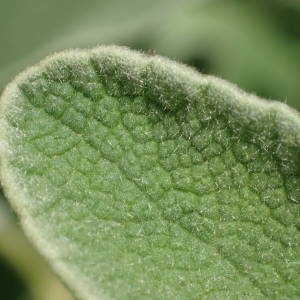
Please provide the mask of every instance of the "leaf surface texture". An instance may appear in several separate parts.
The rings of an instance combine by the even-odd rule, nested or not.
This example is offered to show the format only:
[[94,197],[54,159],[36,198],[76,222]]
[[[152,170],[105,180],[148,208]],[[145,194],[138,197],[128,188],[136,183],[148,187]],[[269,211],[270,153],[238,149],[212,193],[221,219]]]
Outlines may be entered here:
[[184,66],[157,56],[150,56],[119,47],[102,47],[90,50],[75,50],[57,54],[21,74],[7,88],[2,97],[0,110],[1,142],[1,180],[5,194],[20,217],[25,232],[62,278],[80,299],[298,299],[300,295],[299,203],[300,197],[300,119],[298,114],[282,104],[262,100],[238,90],[235,86],[216,78],[202,75]]

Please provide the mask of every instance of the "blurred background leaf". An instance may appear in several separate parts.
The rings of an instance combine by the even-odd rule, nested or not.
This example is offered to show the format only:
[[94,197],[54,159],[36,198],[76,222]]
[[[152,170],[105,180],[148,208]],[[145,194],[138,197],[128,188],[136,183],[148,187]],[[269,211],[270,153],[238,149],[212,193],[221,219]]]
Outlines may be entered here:
[[[202,72],[219,76],[235,83],[242,88],[263,97],[283,101],[300,110],[300,0],[294,0],[118,0],[50,0],[0,0],[0,91],[19,72],[49,54],[66,48],[87,47],[103,44],[115,44],[128,46],[145,51],[153,48],[159,54],[170,57],[193,66]],[[13,290],[6,284],[1,287],[1,291],[8,290],[5,299],[64,299],[70,299],[70,296],[54,278],[45,265],[23,236],[3,199],[0,199],[0,279],[11,276],[10,282],[17,287]],[[7,294],[11,292],[15,292],[11,297]]]
[[125,45],[144,50],[155,49],[158,53],[195,66],[202,72],[216,75],[234,82],[244,89],[264,97],[278,99],[300,109],[299,91],[300,63],[300,5],[298,0],[254,0],[250,1],[234,0],[127,0],[123,1],[117,0],[106,1],[102,0],[91,0],[83,2],[78,0],[55,0],[49,1],[27,0],[1,0],[0,21],[1,45],[0,64],[0,89],[13,78],[16,73],[52,52],[72,47],[89,47],[99,44],[114,44]]

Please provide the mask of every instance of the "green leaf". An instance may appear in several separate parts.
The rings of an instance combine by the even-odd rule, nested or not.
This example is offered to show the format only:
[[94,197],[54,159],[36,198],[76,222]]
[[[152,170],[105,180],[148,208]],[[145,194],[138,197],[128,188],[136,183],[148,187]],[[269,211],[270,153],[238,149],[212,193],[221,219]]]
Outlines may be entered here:
[[19,216],[25,232],[65,282],[80,299],[299,299],[300,273],[299,203],[300,199],[300,115],[283,104],[262,100],[241,91],[235,86],[216,78],[202,75],[184,66],[160,57],[142,54],[120,47],[101,47],[90,50],[75,50],[56,54],[18,76],[6,89],[2,97],[0,110],[1,142],[0,152],[2,185],[6,196]]
[[7,300],[50,300],[54,299],[69,300],[73,299],[71,295],[51,271],[49,267],[28,241],[18,225],[15,217],[10,210],[7,202],[3,197],[1,190],[0,192],[0,282],[1,298]]

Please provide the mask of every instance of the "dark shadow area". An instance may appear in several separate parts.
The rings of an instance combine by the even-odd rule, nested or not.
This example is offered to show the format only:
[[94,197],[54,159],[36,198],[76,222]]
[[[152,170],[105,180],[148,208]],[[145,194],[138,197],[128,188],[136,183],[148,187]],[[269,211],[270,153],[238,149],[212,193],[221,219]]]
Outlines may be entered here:
[[32,300],[32,298],[27,294],[25,285],[21,279],[15,272],[12,268],[8,263],[4,261],[2,257],[0,257],[0,299],[7,300]]
[[202,73],[207,74],[209,74],[212,70],[212,64],[210,60],[207,56],[197,56],[193,57],[184,62],[188,65],[195,67],[196,69]]

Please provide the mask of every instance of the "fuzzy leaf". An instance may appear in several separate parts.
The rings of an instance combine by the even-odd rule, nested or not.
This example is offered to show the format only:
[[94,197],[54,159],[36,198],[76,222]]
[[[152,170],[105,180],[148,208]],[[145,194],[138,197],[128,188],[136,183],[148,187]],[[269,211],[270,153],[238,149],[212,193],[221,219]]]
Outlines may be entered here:
[[1,99],[0,116],[0,138],[1,180],[5,194],[18,214],[27,235],[77,297],[87,299],[299,299],[300,273],[299,203],[300,199],[300,119],[298,113],[282,104],[266,101],[245,93],[228,83],[216,78],[202,75],[184,66],[157,56],[149,56],[118,47],[102,47],[90,50],[77,50],[56,54],[20,75],[6,89]]

